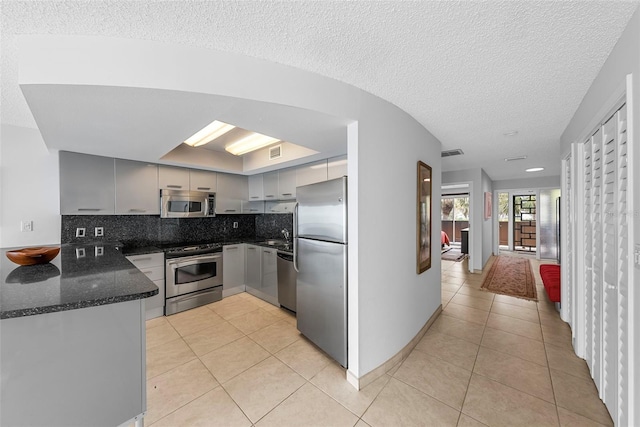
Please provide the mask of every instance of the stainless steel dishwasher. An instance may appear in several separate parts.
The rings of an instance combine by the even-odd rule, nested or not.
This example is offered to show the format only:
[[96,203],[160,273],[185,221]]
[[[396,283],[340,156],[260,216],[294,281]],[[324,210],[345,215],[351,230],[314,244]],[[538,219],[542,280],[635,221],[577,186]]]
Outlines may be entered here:
[[277,256],[278,301],[281,307],[283,307],[291,311],[296,312],[296,289],[297,273],[294,268],[293,263],[293,255],[286,252],[278,251]]

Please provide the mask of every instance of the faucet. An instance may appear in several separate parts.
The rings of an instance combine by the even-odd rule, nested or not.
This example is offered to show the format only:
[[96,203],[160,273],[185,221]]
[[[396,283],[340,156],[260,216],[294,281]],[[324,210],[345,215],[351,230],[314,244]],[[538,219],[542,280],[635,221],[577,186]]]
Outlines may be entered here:
[[282,233],[284,237],[286,242],[288,243],[289,241],[290,234],[288,230],[286,229],[282,229],[281,232]]

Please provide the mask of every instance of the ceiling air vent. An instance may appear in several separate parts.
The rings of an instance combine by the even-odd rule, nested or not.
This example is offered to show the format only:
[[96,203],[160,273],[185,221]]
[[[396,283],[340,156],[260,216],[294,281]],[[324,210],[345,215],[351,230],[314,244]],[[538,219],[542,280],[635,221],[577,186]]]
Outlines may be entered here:
[[508,162],[511,161],[523,160],[527,158],[527,156],[525,155],[521,156],[514,157],[506,158],[504,160]]
[[460,149],[454,149],[452,150],[442,151],[441,153],[441,157],[448,157],[460,155],[464,154],[462,150]]
[[269,160],[273,160],[281,157],[282,155],[282,144],[269,148]]

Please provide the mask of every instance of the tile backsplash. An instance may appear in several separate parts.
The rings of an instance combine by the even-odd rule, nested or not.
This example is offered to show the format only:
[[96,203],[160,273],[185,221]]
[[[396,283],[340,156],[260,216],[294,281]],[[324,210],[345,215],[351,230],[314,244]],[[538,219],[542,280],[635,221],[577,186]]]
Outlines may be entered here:
[[[127,245],[138,246],[144,246],[162,244],[177,244],[203,242],[231,242],[241,240],[283,239],[281,229],[286,229],[292,234],[293,219],[291,214],[264,214],[260,215],[221,215],[210,218],[188,218],[178,219],[147,215],[62,215],[61,243],[83,243],[97,241],[119,241]],[[76,237],[76,228],[85,228],[85,237],[81,238]],[[103,227],[104,233],[103,237],[95,237],[95,227]],[[234,222],[238,222],[238,228],[233,228]]]

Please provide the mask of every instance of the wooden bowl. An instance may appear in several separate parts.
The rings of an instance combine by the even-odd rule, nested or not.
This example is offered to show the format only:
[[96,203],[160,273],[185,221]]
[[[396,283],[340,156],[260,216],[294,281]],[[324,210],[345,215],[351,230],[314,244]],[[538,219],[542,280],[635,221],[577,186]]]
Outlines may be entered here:
[[60,247],[31,247],[29,248],[24,248],[15,250],[7,251],[6,256],[14,263],[25,266],[27,265],[44,264],[49,262],[57,256],[60,250]]

